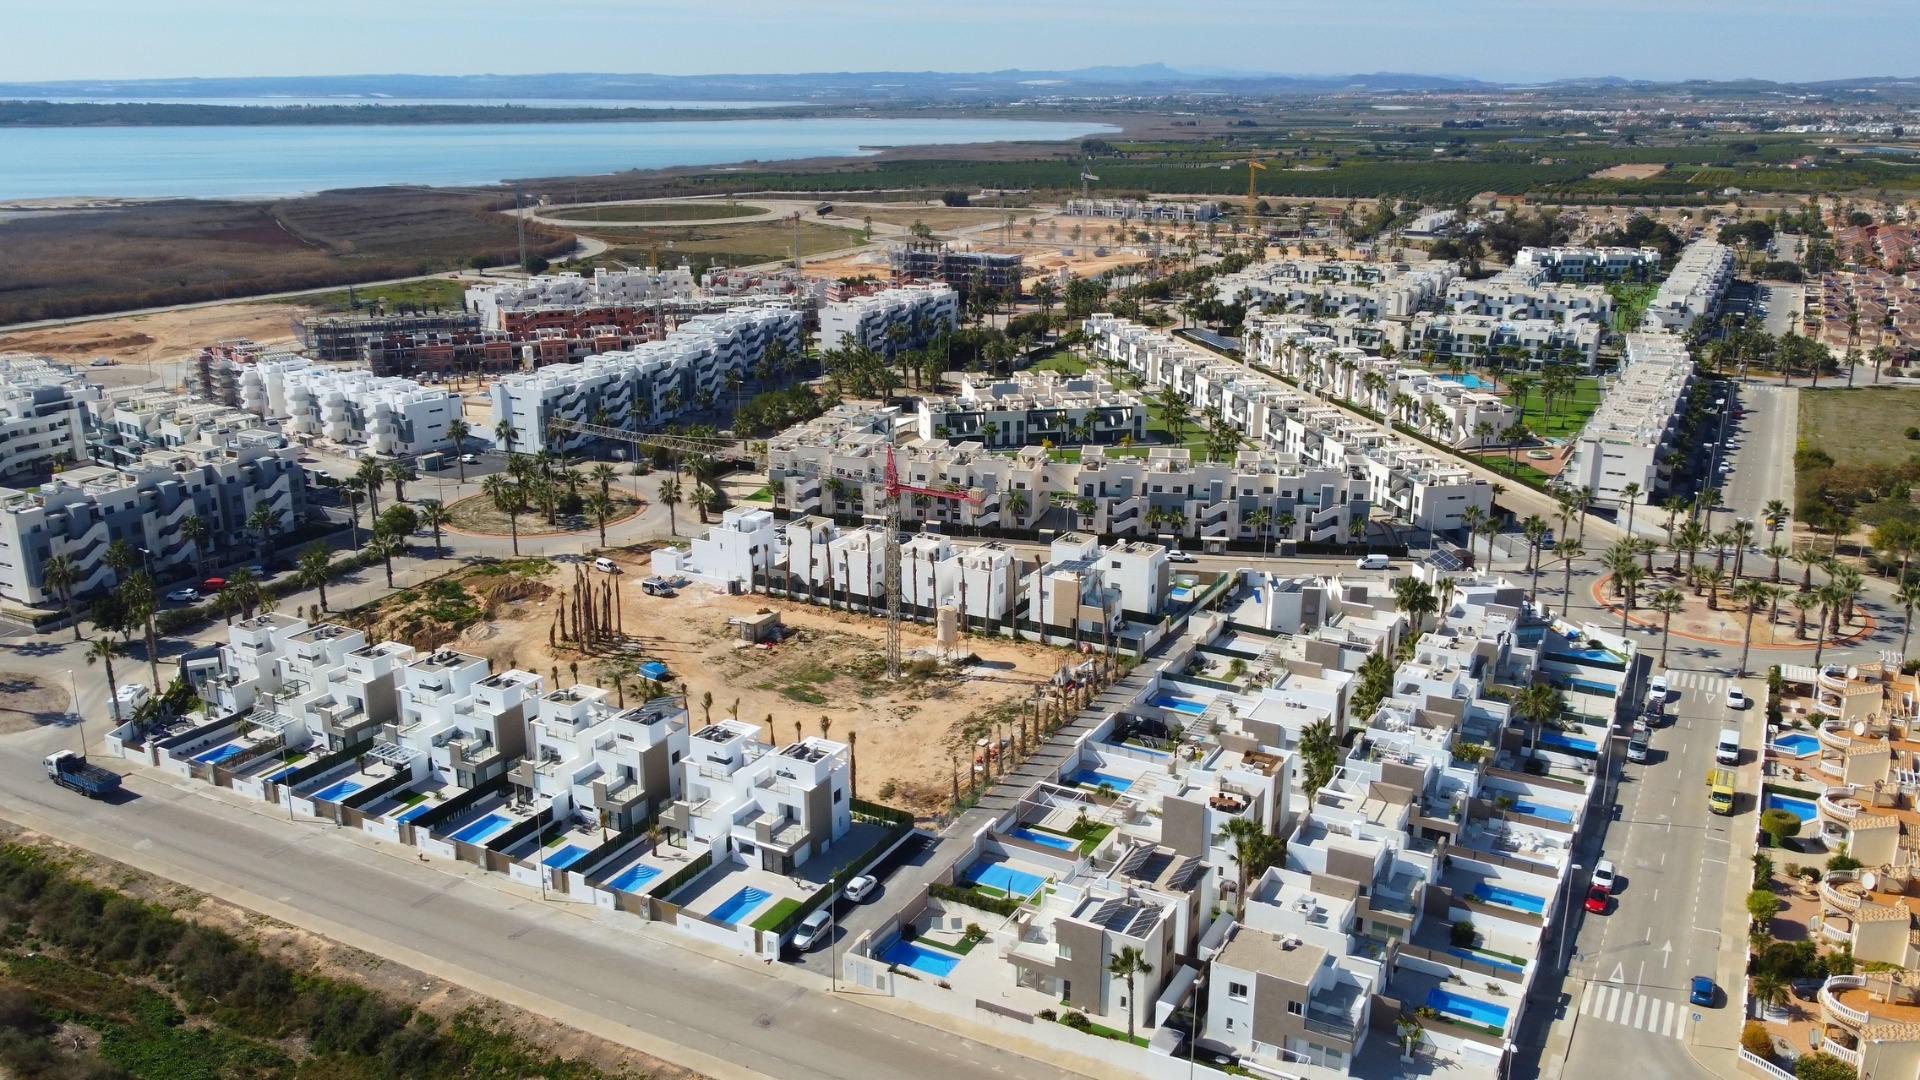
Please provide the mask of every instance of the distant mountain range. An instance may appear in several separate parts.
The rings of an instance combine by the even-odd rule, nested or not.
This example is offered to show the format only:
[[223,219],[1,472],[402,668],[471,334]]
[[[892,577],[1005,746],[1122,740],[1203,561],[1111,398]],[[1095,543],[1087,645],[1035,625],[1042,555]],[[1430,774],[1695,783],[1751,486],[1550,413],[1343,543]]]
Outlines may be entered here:
[[530,99],[777,100],[824,104],[1001,101],[1037,96],[1166,95],[1184,93],[1287,95],[1351,92],[1402,93],[1548,86],[1574,92],[1640,92],[1665,90],[1711,94],[1838,93],[1920,89],[1920,79],[1875,77],[1797,84],[1756,80],[1656,82],[1603,77],[1569,79],[1546,83],[1496,83],[1469,78],[1389,72],[1320,76],[1178,70],[1158,63],[1132,66],[1101,66],[1059,71],[1014,69],[986,72],[844,72],[678,76],[643,74],[574,73],[440,76],[412,74],[103,80],[0,84],[0,98],[54,98],[155,101],[214,98],[361,101],[439,99],[481,102]]

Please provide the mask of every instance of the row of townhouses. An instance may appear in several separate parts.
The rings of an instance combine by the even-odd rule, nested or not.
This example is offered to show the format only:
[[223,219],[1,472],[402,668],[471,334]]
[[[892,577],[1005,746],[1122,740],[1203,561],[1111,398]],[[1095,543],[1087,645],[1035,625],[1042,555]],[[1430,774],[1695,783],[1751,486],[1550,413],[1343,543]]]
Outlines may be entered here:
[[[1214,612],[1194,617],[1185,636],[1102,697],[1102,717],[1071,743],[1066,760],[985,828],[942,843],[938,884],[918,895],[891,897],[887,921],[851,942],[842,973],[856,985],[1100,1056],[1121,1069],[1171,1077],[1156,1061],[1181,1062],[1187,1015],[1201,1018],[1193,1035],[1207,1054],[1231,1053],[1258,1073],[1328,1080],[1353,1075],[1395,1075],[1410,1043],[1444,1072],[1502,1076],[1535,979],[1553,960],[1539,946],[1562,917],[1563,894],[1580,886],[1571,858],[1592,800],[1596,747],[1635,660],[1631,644],[1591,627],[1551,623],[1527,605],[1524,589],[1499,578],[1427,579],[1444,592],[1439,620],[1417,627],[1395,608],[1387,583],[1341,577],[1284,578],[1242,570]],[[1568,710],[1535,733],[1513,716],[1503,694],[1537,680],[1562,688]],[[1361,664],[1414,638],[1385,698],[1363,715],[1354,708]],[[1320,724],[1347,748],[1323,786],[1308,787],[1302,746]],[[1054,1032],[1069,1011],[1112,1030],[1138,1030],[1147,1048]],[[1244,866],[1234,835],[1242,829],[1286,841],[1268,865]],[[987,935],[967,951],[948,948],[973,927]],[[1115,959],[1137,955],[1148,962],[1129,978]],[[1003,896],[1023,901],[1009,913],[991,906]]]
[[1219,204],[1212,201],[1150,201],[1135,199],[1106,199],[1080,198],[1067,201],[1065,211],[1068,216],[1159,223],[1186,223],[1212,221],[1220,216]]
[[1548,282],[1601,283],[1648,280],[1657,272],[1662,260],[1658,249],[1648,248],[1559,246],[1555,247],[1524,247],[1515,254],[1513,268],[1540,271]]
[[1499,315],[1464,313],[1419,313],[1407,323],[1402,339],[1396,346],[1402,351],[1431,357],[1440,365],[1453,361],[1468,365],[1509,364],[1505,356],[1510,354],[1520,363],[1537,369],[1550,364],[1570,364],[1590,371],[1596,364],[1605,323],[1590,318],[1567,321],[1551,318],[1509,318]]
[[1603,504],[1622,501],[1627,484],[1637,485],[1644,502],[1655,502],[1670,489],[1676,459],[1684,458],[1690,449],[1681,444],[1682,428],[1697,370],[1683,339],[1670,331],[1628,333],[1622,366],[1606,388],[1602,399],[1578,436],[1559,478],[1575,488],[1590,488]]
[[1563,322],[1590,320],[1605,326],[1610,323],[1614,308],[1612,299],[1603,286],[1554,282],[1541,269],[1514,266],[1483,280],[1456,278],[1448,285],[1445,305],[1454,313],[1492,316],[1507,320],[1545,320]]
[[1714,319],[1735,274],[1734,253],[1731,248],[1712,240],[1699,240],[1688,244],[1676,258],[1672,271],[1659,287],[1644,316],[1643,329],[1686,332],[1697,319]]
[[1420,311],[1433,309],[1444,301],[1458,270],[1452,263],[1430,263],[1414,267],[1407,264],[1286,258],[1257,263],[1241,271],[1219,277],[1214,282],[1215,295],[1222,303],[1240,303],[1272,313],[1382,320],[1408,318]]
[[466,309],[480,316],[482,328],[493,330],[520,329],[520,325],[511,316],[545,310],[562,311],[578,308],[607,308],[630,309],[650,306],[657,301],[695,296],[695,281],[689,266],[661,270],[597,268],[590,278],[574,271],[532,277],[523,282],[491,283],[469,287],[465,293]]
[[1232,362],[1162,332],[1107,314],[1096,314],[1085,321],[1084,330],[1096,358],[1124,366],[1149,387],[1170,387],[1187,396],[1196,410],[1214,408],[1258,447],[1289,456],[1302,465],[1335,470],[1347,476],[1347,499],[1385,508],[1413,527],[1437,531],[1459,529],[1469,506],[1487,513],[1493,499],[1490,485],[1461,464],[1386,429],[1359,419],[1239,363]]
[[862,347],[891,357],[898,350],[923,348],[942,334],[954,332],[960,321],[959,294],[945,284],[904,285],[823,305],[820,314],[819,348],[824,351]]
[[691,318],[664,340],[645,343],[632,350],[596,355],[576,364],[561,364],[503,377],[492,384],[492,427],[510,424],[513,451],[570,450],[593,441],[593,435],[553,429],[554,420],[622,427],[660,423],[711,404],[726,392],[729,374],[748,380],[776,341],[782,343],[790,357],[801,355],[802,314],[789,308],[757,307]]
[[693,724],[682,697],[666,694],[624,704],[599,687],[551,685],[541,675],[516,669],[494,672],[486,659],[449,649],[422,651],[397,642],[369,642],[360,630],[272,613],[234,623],[224,645],[183,661],[183,672],[208,703],[207,722],[167,732],[116,731],[128,755],[444,858],[473,862],[562,900],[633,912],[688,928],[691,933],[773,955],[780,935],[763,935],[752,923],[785,900],[814,901],[835,886],[823,866],[842,855],[835,845],[864,828],[854,821],[848,745],[813,736],[776,746],[777,731],[731,718]]
[[1074,376],[1028,371],[1000,380],[973,374],[963,375],[957,394],[921,398],[918,407],[918,433],[923,440],[937,439],[980,443],[992,450],[1041,444],[1111,443],[1145,440],[1148,410],[1139,398],[1093,373]]

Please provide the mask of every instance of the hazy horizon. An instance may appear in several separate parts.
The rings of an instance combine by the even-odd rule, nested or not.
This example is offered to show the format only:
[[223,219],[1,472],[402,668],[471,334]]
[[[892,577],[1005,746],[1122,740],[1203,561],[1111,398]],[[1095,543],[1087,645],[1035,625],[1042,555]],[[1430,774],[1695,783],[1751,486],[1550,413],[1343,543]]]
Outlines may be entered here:
[[[1055,70],[1162,63],[1181,71],[1313,76],[1389,72],[1519,83],[1610,76],[1661,81],[1763,79],[1786,82],[1879,76],[1904,77],[1920,39],[1910,0],[1835,0],[1810,13],[1804,4],[1752,0],[1734,12],[1719,0],[1563,0],[1548,12],[1527,0],[1381,0],[1335,8],[1302,0],[1214,0],[1198,6],[1136,0],[1067,0],[1049,5],[981,0],[961,9],[879,10],[858,0],[716,0],[683,9],[635,9],[613,0],[555,0],[536,9],[494,0],[243,4],[236,0],[189,0],[165,5],[119,0],[74,0],[12,14],[6,82],[32,82],[297,76],[538,74],[759,75],[881,71],[975,73],[1006,69]],[[535,52],[525,46],[535,33],[551,48]]]

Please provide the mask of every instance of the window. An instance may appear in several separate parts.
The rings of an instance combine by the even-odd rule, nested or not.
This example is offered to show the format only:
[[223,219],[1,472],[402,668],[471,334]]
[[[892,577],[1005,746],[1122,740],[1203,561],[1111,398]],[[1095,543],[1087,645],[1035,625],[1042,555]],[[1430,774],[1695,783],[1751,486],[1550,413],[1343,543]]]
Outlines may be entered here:
[[1230,981],[1228,984],[1228,995],[1230,999],[1240,1001],[1245,1001],[1248,996],[1249,989],[1246,984]]
[[1058,944],[1058,957],[1062,960],[1072,960],[1072,950],[1070,946],[1064,943]]
[[1302,1003],[1297,1001],[1288,1001],[1288,1011],[1290,1015],[1299,1016],[1304,1015],[1304,1007]]
[[836,789],[833,793],[833,801],[835,804],[842,802],[845,794],[844,790]]
[[1225,1029],[1230,1032],[1235,1030],[1235,1020],[1232,1016],[1225,1019]]

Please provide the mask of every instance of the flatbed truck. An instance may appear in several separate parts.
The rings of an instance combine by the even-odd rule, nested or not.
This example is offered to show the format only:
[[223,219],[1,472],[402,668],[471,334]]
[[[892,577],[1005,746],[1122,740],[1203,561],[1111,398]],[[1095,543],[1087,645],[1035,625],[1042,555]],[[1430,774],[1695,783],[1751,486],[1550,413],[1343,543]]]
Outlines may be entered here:
[[91,798],[104,798],[116,792],[121,786],[121,776],[99,766],[89,763],[84,755],[72,750],[61,750],[47,756],[44,763],[48,777],[61,787],[76,791]]

